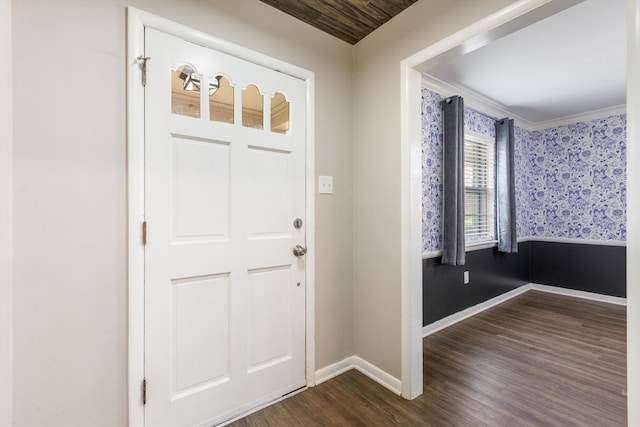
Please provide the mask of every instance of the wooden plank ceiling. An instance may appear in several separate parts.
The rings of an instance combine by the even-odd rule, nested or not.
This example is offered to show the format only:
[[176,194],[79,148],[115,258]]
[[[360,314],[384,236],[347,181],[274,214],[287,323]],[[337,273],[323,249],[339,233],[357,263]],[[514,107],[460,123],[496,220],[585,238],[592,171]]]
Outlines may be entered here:
[[355,44],[363,38],[418,0],[260,0],[263,2],[278,9],[319,29],[351,44]]

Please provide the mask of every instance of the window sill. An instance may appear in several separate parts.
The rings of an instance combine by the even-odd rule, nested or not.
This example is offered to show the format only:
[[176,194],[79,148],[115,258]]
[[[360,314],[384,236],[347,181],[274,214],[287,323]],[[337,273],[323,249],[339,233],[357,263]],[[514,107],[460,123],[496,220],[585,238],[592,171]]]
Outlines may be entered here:
[[496,247],[498,242],[497,240],[492,240],[490,241],[485,241],[467,244],[465,247],[466,252],[467,251],[471,251],[489,248],[494,247]]
[[[465,246],[465,252],[489,248],[493,247],[497,247],[498,240],[492,241],[485,241],[469,244]],[[423,252],[422,257],[423,259],[427,259],[434,258],[442,256],[442,250]]]

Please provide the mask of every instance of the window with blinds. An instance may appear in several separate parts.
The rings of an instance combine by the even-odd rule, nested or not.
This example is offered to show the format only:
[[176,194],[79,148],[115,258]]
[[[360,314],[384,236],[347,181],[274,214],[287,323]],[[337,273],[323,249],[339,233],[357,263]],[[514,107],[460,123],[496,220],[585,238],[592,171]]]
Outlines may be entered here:
[[465,135],[464,152],[465,210],[465,237],[466,245],[485,241],[495,241],[495,166],[494,141],[490,139],[471,135]]

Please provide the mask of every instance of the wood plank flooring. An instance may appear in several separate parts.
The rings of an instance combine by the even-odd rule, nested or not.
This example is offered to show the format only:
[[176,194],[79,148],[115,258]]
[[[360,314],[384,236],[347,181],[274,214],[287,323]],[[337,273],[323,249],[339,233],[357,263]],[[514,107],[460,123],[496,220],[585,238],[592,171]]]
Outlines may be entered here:
[[411,402],[394,395],[357,371],[353,370],[235,422],[232,426],[381,426],[400,425],[423,426],[626,426],[626,307],[531,291],[424,339],[424,394]]

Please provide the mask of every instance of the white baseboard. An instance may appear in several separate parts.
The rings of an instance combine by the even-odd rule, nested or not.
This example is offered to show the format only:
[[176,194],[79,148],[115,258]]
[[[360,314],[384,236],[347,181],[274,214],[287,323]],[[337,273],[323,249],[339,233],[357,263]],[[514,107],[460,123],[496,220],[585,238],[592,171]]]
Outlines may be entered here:
[[514,289],[491,299],[446,317],[423,327],[422,332],[423,337],[427,336],[477,314],[510,299],[522,294],[531,289],[529,284]]
[[355,369],[367,376],[371,379],[383,386],[397,395],[401,395],[401,381],[369,362],[357,356],[353,356],[355,365]]
[[330,365],[320,369],[316,371],[315,376],[315,381],[316,385],[317,385],[333,378],[351,369],[355,368],[355,356],[349,356],[349,357]]
[[534,290],[551,293],[563,295],[585,299],[626,306],[627,302],[626,298],[616,297],[594,293],[546,285],[531,283],[528,285],[530,290]]
[[486,301],[449,316],[423,327],[422,331],[423,337],[427,336],[468,318],[526,292],[532,290],[574,297],[584,299],[626,306],[627,302],[626,298],[616,297],[594,293],[541,284],[529,283]]
[[385,371],[365,360],[355,355],[346,358],[340,361],[316,371],[316,385],[335,377],[351,369],[355,369],[392,392],[397,395],[401,395],[401,381],[389,374]]

